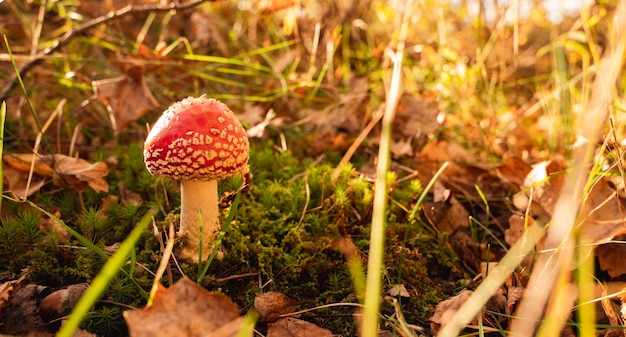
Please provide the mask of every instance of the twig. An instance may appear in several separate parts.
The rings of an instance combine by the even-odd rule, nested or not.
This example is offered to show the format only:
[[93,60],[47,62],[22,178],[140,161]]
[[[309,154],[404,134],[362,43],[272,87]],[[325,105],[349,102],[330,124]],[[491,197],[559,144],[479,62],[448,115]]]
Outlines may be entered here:
[[[95,18],[82,24],[75,28],[68,31],[58,39],[49,47],[36,54],[31,60],[20,67],[19,72],[19,76],[22,77],[28,72],[43,61],[45,58],[58,50],[65,45],[75,36],[81,34],[90,29],[101,24],[130,15],[148,12],[166,12],[172,10],[181,10],[193,7],[211,0],[194,0],[184,3],[175,2],[165,5],[148,5],[140,6],[128,5],[120,9],[110,12],[105,15]],[[0,94],[0,101],[6,100],[9,94],[18,84],[18,74],[14,74],[2,90]]]

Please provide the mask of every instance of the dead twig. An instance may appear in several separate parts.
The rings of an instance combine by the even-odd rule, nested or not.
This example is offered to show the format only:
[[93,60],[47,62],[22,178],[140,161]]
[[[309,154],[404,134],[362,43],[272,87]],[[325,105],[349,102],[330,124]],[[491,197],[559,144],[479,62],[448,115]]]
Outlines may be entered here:
[[95,18],[80,25],[68,31],[58,39],[49,47],[36,54],[31,60],[20,67],[18,73],[14,74],[2,90],[0,94],[0,101],[6,100],[10,92],[17,86],[19,77],[22,77],[36,66],[40,64],[45,58],[58,50],[69,42],[74,37],[81,34],[90,29],[99,25],[131,15],[149,12],[165,12],[173,10],[181,10],[191,8],[211,0],[195,0],[183,3],[175,2],[165,5],[146,5],[140,6],[128,5],[120,9],[110,12],[105,15]]

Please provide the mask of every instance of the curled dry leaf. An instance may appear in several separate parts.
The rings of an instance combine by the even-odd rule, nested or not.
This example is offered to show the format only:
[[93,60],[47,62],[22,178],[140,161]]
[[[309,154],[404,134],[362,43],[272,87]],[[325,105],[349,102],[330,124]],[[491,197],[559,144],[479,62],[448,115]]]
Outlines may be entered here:
[[[32,154],[5,154],[2,158],[4,166],[3,170],[5,190],[19,197],[27,197],[35,193],[41,189],[47,180],[45,179],[53,176],[53,168],[45,162],[40,156],[36,156]],[[29,184],[29,178],[31,167],[33,173]]]
[[282,318],[275,322],[268,325],[267,337],[332,337],[333,335],[330,330],[319,327],[312,323],[293,318]]
[[[454,315],[465,301],[470,297],[473,292],[469,290],[462,290],[459,294],[447,300],[441,302],[436,305],[435,312],[430,319],[431,323],[431,329],[435,332],[439,331],[442,326]],[[475,318],[472,324],[478,323]]]
[[9,300],[13,295],[17,288],[24,280],[29,273],[26,273],[16,280],[9,281],[4,283],[0,284],[0,314],[2,313],[2,309],[8,305]]
[[241,321],[238,308],[225,294],[214,292],[209,292],[187,278],[183,278],[169,288],[159,287],[156,293],[152,306],[146,308],[130,310],[123,313],[129,327],[130,337],[142,337],[177,336],[196,337],[214,335],[217,329],[225,329],[231,332],[220,335],[224,337],[237,335],[240,326],[232,321]]
[[[6,190],[11,192],[18,196],[29,196],[41,189],[47,180],[51,178],[55,185],[62,187],[68,187],[77,191],[82,191],[89,187],[93,189],[97,192],[107,192],[109,187],[107,182],[102,178],[109,174],[108,166],[103,162],[97,162],[92,164],[83,159],[59,154],[41,156],[33,154],[11,154],[3,156],[3,161],[5,165],[4,172],[5,182],[7,186]],[[28,182],[32,166],[32,175],[30,186]]]
[[[598,260],[598,263],[601,269],[607,272],[610,277],[617,277],[626,274],[626,266],[623,262],[626,257],[626,250],[622,242],[618,243],[610,243],[598,245],[595,251],[595,254]],[[621,239],[616,241],[622,241]]]
[[284,294],[279,292],[272,291],[256,295],[254,302],[254,307],[259,313],[263,317],[263,321],[268,322],[273,322],[277,320],[280,315],[292,313],[297,305],[297,303]]
[[102,178],[109,174],[108,166],[103,162],[98,162],[91,164],[85,160],[78,158],[71,157],[59,154],[44,157],[47,161],[51,161],[55,172],[53,179],[55,185],[63,187],[69,187],[77,191],[81,191],[89,187],[98,192],[107,192],[109,187],[107,182]]

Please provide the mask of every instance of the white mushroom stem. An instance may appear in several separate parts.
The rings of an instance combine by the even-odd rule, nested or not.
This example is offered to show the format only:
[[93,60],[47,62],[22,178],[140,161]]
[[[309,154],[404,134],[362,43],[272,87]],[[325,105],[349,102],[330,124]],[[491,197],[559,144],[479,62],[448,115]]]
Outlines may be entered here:
[[[181,202],[180,225],[178,235],[183,241],[183,245],[180,257],[185,260],[198,263],[200,245],[202,245],[202,261],[206,261],[208,257],[213,249],[213,245],[217,237],[220,230],[218,204],[218,187],[217,180],[204,181],[198,180],[181,180]],[[200,243],[200,213],[202,217],[202,243]]]

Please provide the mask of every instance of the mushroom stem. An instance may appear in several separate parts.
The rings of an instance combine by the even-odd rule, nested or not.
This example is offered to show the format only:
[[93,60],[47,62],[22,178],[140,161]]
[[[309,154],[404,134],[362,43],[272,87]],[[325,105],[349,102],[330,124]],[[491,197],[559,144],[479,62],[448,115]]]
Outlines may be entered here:
[[[198,263],[200,245],[202,245],[202,261],[206,261],[213,248],[213,245],[220,230],[218,204],[218,187],[217,180],[204,181],[198,180],[181,180],[181,202],[180,225],[178,234],[183,240],[182,250],[180,256],[182,259]],[[200,243],[200,211],[202,215],[202,243]]]

